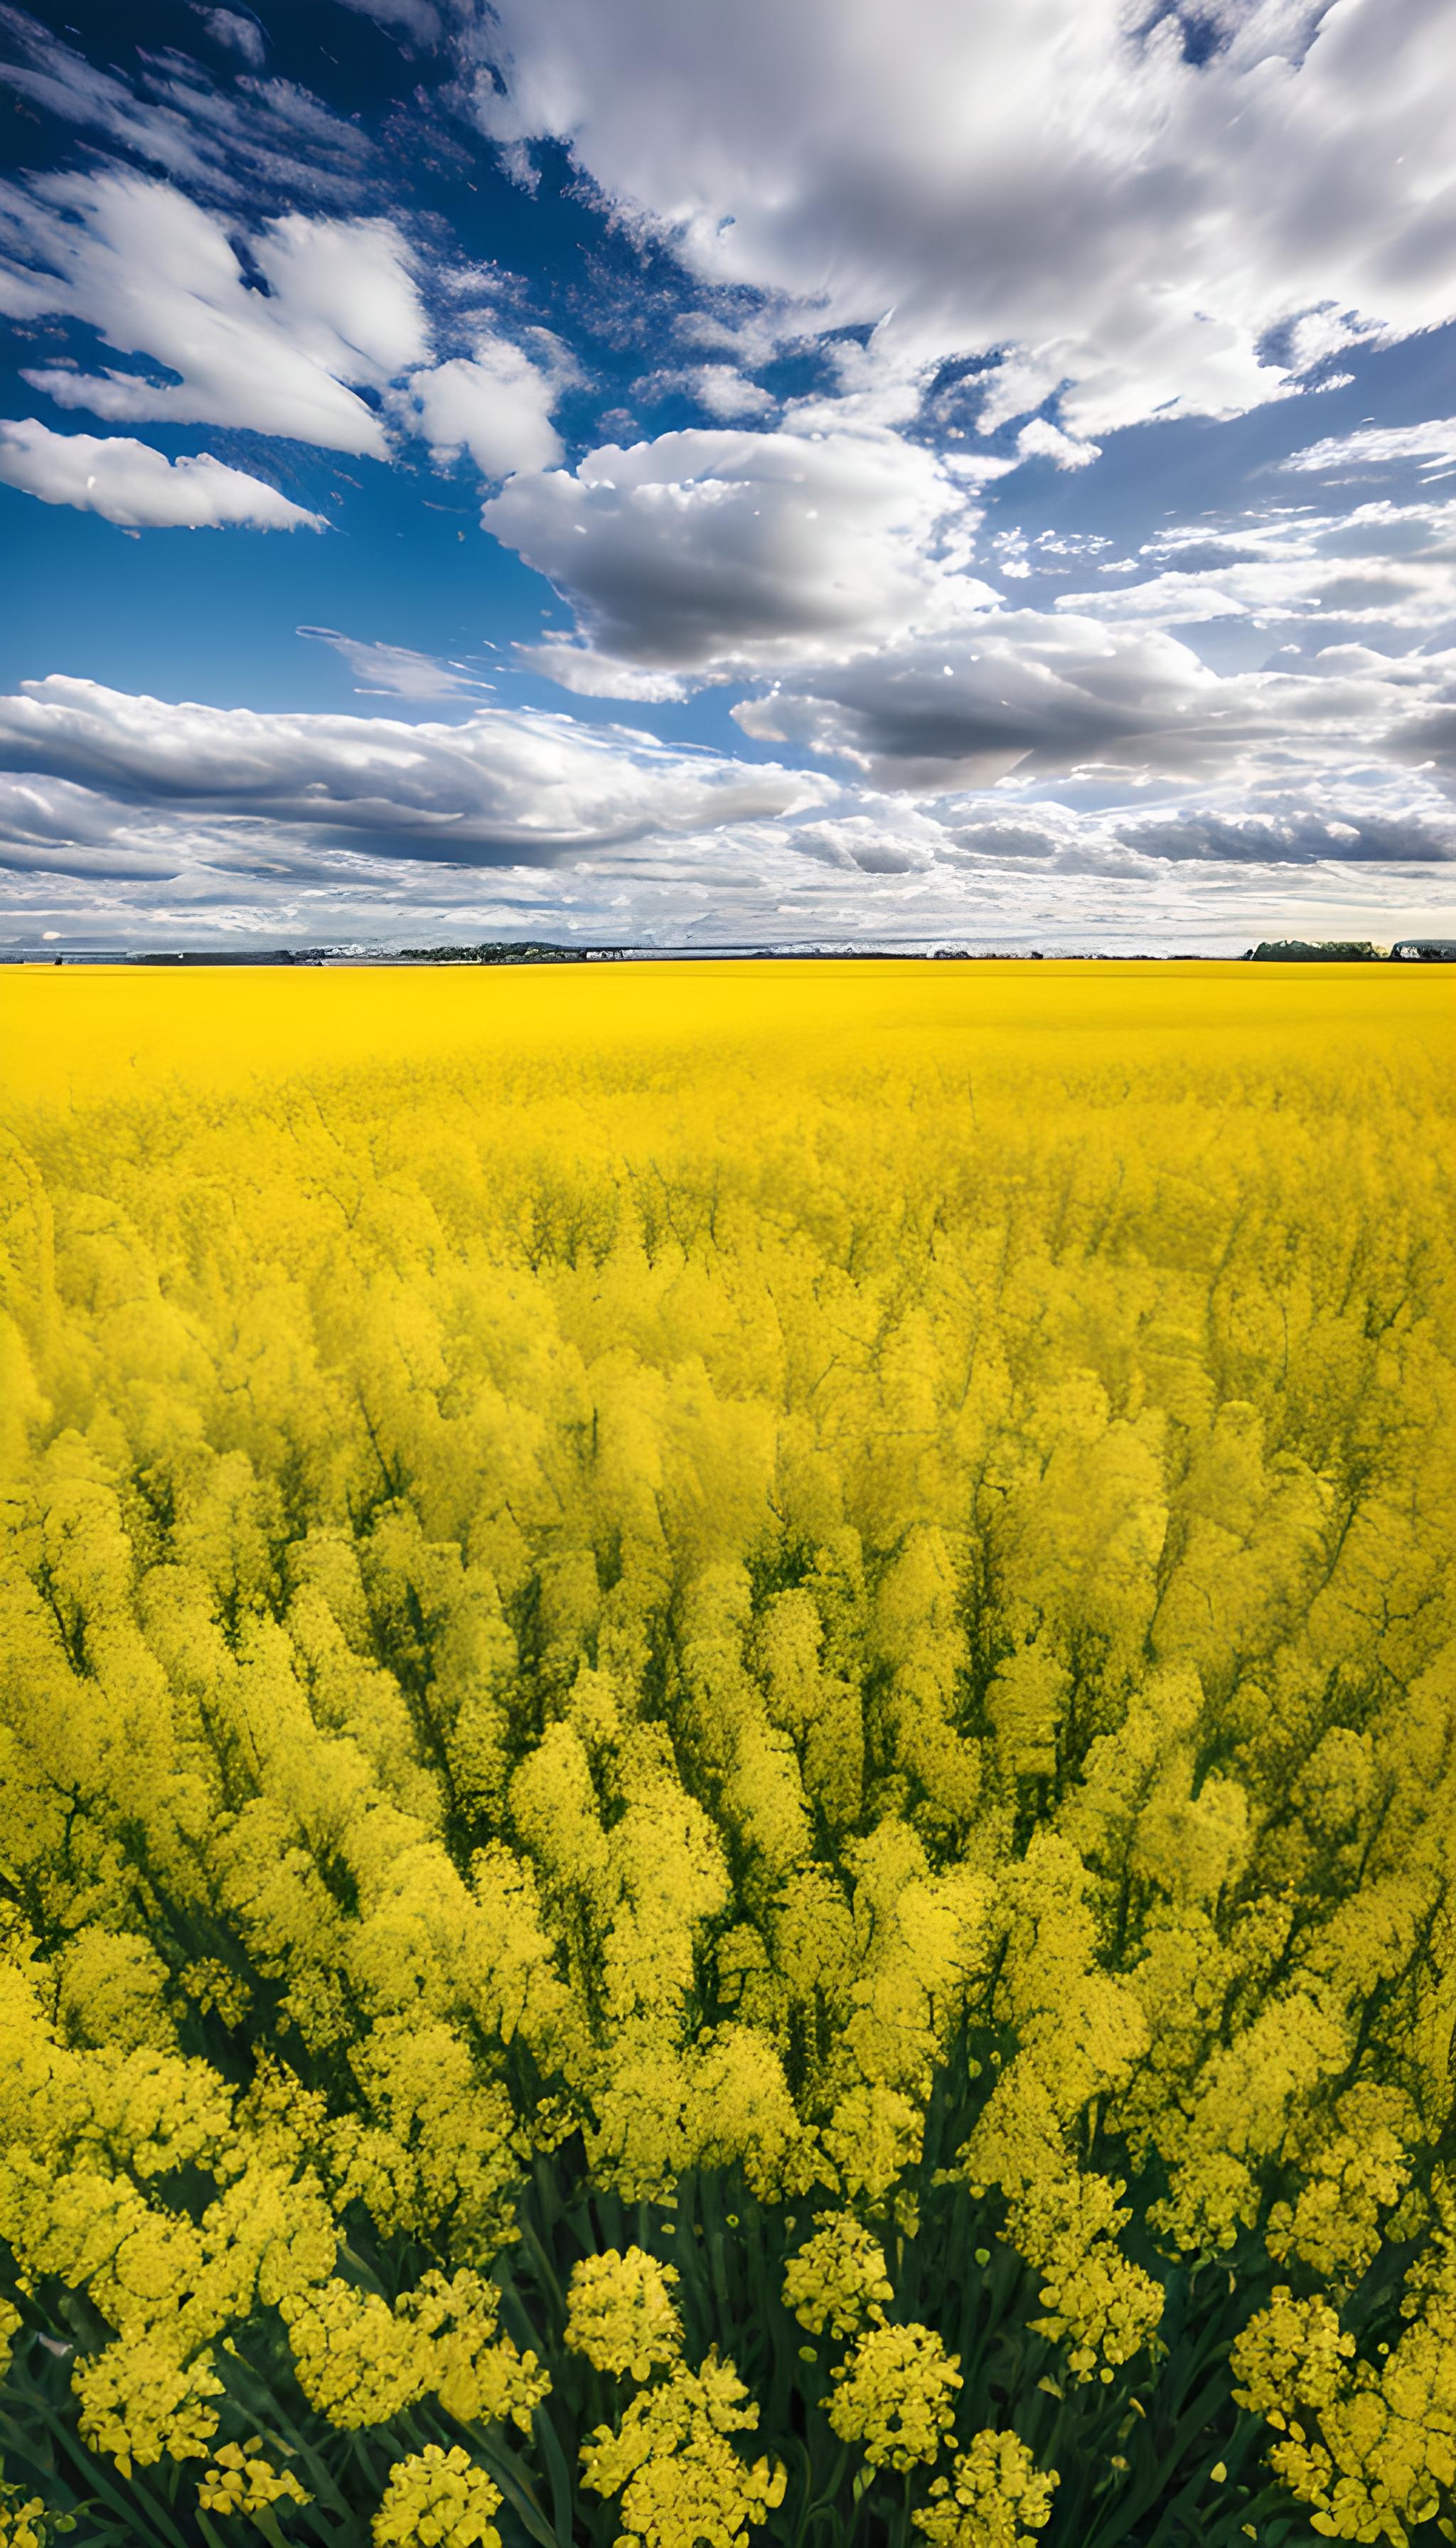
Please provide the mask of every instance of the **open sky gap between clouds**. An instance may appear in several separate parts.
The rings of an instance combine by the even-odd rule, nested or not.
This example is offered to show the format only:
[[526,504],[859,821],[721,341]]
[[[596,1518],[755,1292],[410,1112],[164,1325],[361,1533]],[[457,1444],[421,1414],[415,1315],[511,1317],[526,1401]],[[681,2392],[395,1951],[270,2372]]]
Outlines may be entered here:
[[801,935],[1223,944],[1323,914],[1366,935],[1436,924],[1456,890],[1456,186],[1443,103],[1454,0],[1224,0],[1194,17],[1108,0],[1027,0],[1015,11],[909,0],[892,28],[864,0],[694,12],[644,0],[302,0],[285,15],[162,0],[46,20],[0,0],[9,140],[0,193],[0,306],[11,325],[0,436],[0,516],[22,577],[0,723],[0,855],[11,944],[527,929],[740,943]]

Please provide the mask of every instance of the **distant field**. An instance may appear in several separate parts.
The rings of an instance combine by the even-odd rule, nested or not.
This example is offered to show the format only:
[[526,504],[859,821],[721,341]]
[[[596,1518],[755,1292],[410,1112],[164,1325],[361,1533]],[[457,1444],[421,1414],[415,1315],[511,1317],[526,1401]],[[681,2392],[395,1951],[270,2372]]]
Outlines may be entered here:
[[1267,1057],[1310,1057],[1370,1040],[1381,1054],[1421,1050],[1451,1059],[1456,1009],[1450,978],[1434,968],[1076,962],[946,964],[885,961],[652,962],[555,968],[204,971],[157,975],[126,967],[17,968],[0,977],[0,1083],[24,1102],[123,1093],[173,1073],[212,1085],[323,1064],[527,1050],[560,1044],[587,1051],[656,1041],[729,1045],[828,1040],[868,1059],[915,1037],[929,1050],[943,1035],[991,1054],[1047,1038],[1092,1059],[1131,1039],[1139,1059],[1173,1046],[1225,1055],[1240,1044]]
[[1120,2548],[1456,2538],[1456,1270],[1452,978],[1433,968],[1043,962],[247,972],[16,971],[1,978],[0,2144],[0,2538],[220,2548],[245,2516],[272,2542],[820,2547]]

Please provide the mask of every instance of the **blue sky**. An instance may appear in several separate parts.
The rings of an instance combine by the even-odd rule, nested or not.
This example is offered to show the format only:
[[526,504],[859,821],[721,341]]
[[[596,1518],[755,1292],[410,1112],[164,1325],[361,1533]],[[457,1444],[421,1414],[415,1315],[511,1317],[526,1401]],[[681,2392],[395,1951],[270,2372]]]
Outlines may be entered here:
[[1238,949],[1261,935],[1452,931],[1456,658],[1456,194],[1443,108],[1450,0],[1218,0],[1193,12],[1108,0],[908,0],[888,15],[865,0],[291,0],[288,8],[70,4],[40,14],[1,4],[0,531],[13,604],[0,621],[0,945],[31,948],[384,943],[520,935],[670,945],[812,941]]

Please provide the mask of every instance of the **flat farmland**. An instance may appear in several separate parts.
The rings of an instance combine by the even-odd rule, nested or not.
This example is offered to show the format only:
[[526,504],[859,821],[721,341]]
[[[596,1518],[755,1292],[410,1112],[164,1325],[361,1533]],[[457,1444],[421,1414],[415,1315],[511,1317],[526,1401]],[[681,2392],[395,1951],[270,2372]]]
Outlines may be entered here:
[[214,2548],[244,2516],[273,2541],[627,2542],[1084,2548],[1449,2537],[1456,2465],[1456,1355],[1451,978],[1400,965],[812,962],[276,971],[14,970],[3,979],[0,1167],[0,2340],[1,2538],[74,2512],[85,2539]]

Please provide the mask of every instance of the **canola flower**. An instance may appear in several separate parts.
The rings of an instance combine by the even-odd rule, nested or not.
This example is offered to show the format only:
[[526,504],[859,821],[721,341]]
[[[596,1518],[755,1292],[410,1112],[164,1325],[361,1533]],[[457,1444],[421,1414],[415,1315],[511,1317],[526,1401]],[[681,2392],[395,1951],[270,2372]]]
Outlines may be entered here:
[[500,2548],[808,2541],[985,2548],[1317,2536],[1424,2548],[1456,2536],[1456,1607],[1450,989],[1437,980],[1220,968],[909,966],[433,977],[17,978],[30,1022],[0,1150],[0,2541],[40,2548],[74,2521],[185,2548],[254,2529],[313,2548],[348,2535]]
[[619,2548],[641,2541],[649,2548],[732,2548],[750,2526],[761,2522],[782,2502],[786,2487],[785,2470],[763,2457],[749,2466],[728,2437],[757,2427],[760,2413],[731,2363],[711,2350],[696,2374],[682,2363],[631,2401],[616,2429],[602,2425],[582,2446],[583,2483],[594,2494],[620,2497]]
[[834,2368],[836,2391],[829,2410],[830,2423],[843,2440],[861,2443],[869,2466],[907,2472],[921,2463],[933,2463],[955,2433],[955,2394],[962,2385],[956,2356],[948,2355],[940,2335],[921,2324],[873,2323],[857,2340],[845,2361]]
[[376,2548],[499,2548],[501,2536],[492,2517],[502,2502],[499,2490],[458,2444],[447,2452],[434,2444],[397,2463],[391,2471],[382,2503],[371,2528]]
[[986,2429],[975,2434],[967,2451],[957,2457],[952,2474],[934,2480],[929,2507],[916,2513],[914,2522],[935,2548],[1027,2548],[1032,2536],[1049,2520],[1058,2473],[1038,2471],[1028,2449],[1013,2431]]
[[789,2259],[783,2282],[783,2299],[801,2325],[817,2336],[827,2330],[835,2337],[852,2336],[871,2318],[882,2318],[882,2305],[893,2301],[893,2287],[887,2278],[883,2248],[853,2213],[824,2213],[816,2216],[816,2233]]
[[629,2373],[634,2381],[646,2382],[657,2368],[678,2362],[682,2352],[682,2324],[670,2293],[680,2279],[676,2271],[634,2245],[621,2254],[610,2252],[584,2257],[573,2272],[565,2341],[599,2370],[616,2375]]
[[222,2446],[198,2483],[198,2501],[203,2509],[223,2513],[253,2513],[281,2502],[307,2504],[310,2499],[290,2470],[276,2470],[263,2452],[262,2437],[255,2435],[242,2444],[230,2442]]
[[48,2517],[45,2502],[39,2495],[22,2499],[22,2490],[0,2484],[0,2541],[4,2548],[46,2548],[52,2532],[65,2532],[75,2526],[69,2516]]

